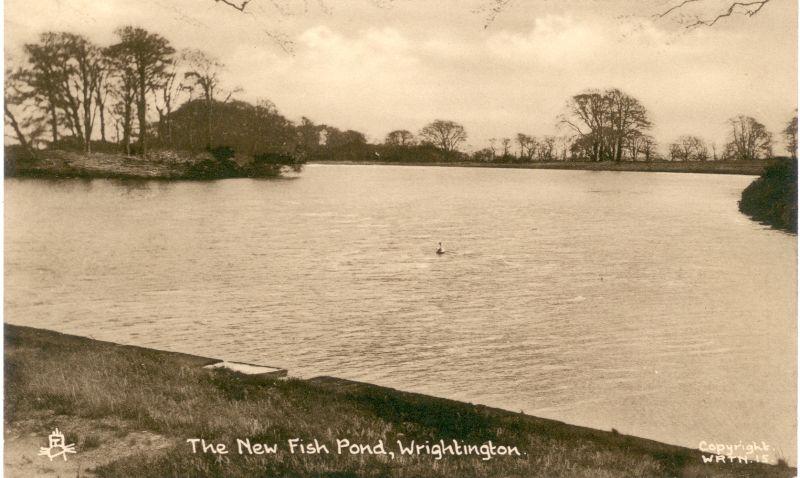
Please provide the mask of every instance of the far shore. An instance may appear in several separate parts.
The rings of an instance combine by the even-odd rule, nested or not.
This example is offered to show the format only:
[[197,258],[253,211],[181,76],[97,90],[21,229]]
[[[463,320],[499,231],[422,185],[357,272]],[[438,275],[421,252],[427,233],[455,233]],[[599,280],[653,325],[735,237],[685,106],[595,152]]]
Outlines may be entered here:
[[[193,155],[182,151],[162,150],[151,153],[145,157],[101,152],[91,153],[57,150],[38,150],[35,158],[17,158],[18,153],[6,149],[5,177],[74,178],[150,179],[171,180],[205,180],[238,177],[280,177],[282,166],[277,164],[254,168],[249,158],[215,161],[209,154]],[[421,161],[409,162],[379,161],[328,161],[313,159],[308,164],[418,166],[523,169],[547,169],[570,170],[690,173],[748,175],[759,176],[775,160],[682,162],[660,161],[646,162],[614,161],[488,162],[460,161],[434,162]]]
[[307,164],[366,165],[427,166],[446,167],[499,168],[522,169],[549,169],[572,170],[607,171],[660,172],[681,173],[724,174],[758,176],[773,160],[737,161],[703,161],[680,162],[664,161],[640,162],[620,161],[622,162],[604,161],[600,162],[576,161],[531,162],[519,163],[471,162],[400,162],[378,161],[328,161],[312,160]]
[[[223,368],[206,368],[218,359],[117,344],[27,327],[4,324],[5,361],[4,470],[8,476],[97,476],[112,477],[214,476],[247,477],[276,476],[428,476],[432,477],[543,476],[688,476],[719,477],[740,476],[791,477],[797,471],[780,461],[777,465],[740,460],[618,433],[582,427],[514,412],[329,377],[307,379],[279,378],[280,373],[254,376]],[[37,455],[56,427],[76,449],[68,460],[52,460]],[[420,446],[412,454],[401,451],[413,442]]]

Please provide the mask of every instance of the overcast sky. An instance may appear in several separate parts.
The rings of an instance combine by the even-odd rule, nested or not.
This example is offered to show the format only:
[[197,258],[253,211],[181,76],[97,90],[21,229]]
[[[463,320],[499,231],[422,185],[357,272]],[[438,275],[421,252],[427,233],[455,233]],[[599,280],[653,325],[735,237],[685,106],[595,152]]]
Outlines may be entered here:
[[[640,99],[652,115],[656,139],[663,144],[682,134],[695,134],[719,144],[725,140],[727,118],[740,113],[756,117],[777,135],[796,110],[797,6],[795,0],[771,0],[756,17],[731,16],[713,27],[687,30],[679,23],[691,14],[711,15],[722,6],[721,0],[702,0],[697,8],[659,19],[652,17],[680,1],[641,0],[252,0],[244,14],[212,0],[5,0],[5,52],[13,58],[21,45],[47,29],[79,32],[102,44],[111,44],[115,27],[133,24],[164,35],[178,48],[200,48],[218,57],[227,65],[226,84],[244,88],[241,99],[269,98],[293,121],[305,115],[316,122],[362,131],[372,140],[381,140],[389,130],[403,128],[415,132],[434,118],[451,119],[463,123],[469,135],[469,150],[484,147],[490,137],[512,137],[519,132],[538,135],[560,133],[556,123],[568,97],[587,88],[617,87]],[[492,6],[503,6],[495,16]]]

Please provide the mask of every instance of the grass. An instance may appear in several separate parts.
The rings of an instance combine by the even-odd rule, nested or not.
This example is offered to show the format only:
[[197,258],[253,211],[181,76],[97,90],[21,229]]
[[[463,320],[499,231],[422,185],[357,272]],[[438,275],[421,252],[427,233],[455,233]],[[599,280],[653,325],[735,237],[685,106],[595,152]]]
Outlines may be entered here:
[[[630,477],[670,476],[693,477],[794,476],[795,469],[761,464],[703,464],[697,451],[619,434],[579,427],[502,410],[330,378],[308,380],[252,378],[222,369],[202,369],[209,359],[114,344],[6,324],[5,329],[5,429],[26,426],[31,430],[46,430],[61,417],[76,417],[98,426],[76,438],[79,452],[119,445],[97,437],[108,435],[102,424],[112,419],[127,429],[144,431],[169,438],[169,446],[112,459],[94,469],[96,475],[111,477],[221,476],[229,477],[300,476],[352,477],[371,476],[417,477],[527,476]],[[524,455],[483,460],[479,457],[449,456],[437,461],[431,455],[397,456],[336,454],[336,438],[346,438],[355,443],[374,444],[381,440],[392,450],[396,441],[455,439],[475,445],[488,441],[517,447]],[[279,443],[280,452],[271,456],[194,454],[185,439],[197,437],[234,446],[237,437],[261,443]],[[288,438],[302,438],[306,443],[315,439],[330,446],[331,455],[289,454],[286,445]]]

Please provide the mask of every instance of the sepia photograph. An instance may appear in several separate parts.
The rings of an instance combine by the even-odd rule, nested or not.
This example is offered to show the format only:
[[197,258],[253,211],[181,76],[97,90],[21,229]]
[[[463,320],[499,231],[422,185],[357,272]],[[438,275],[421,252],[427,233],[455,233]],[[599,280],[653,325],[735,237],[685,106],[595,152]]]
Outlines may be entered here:
[[321,477],[561,477],[796,478],[798,438],[797,188],[798,2],[791,0],[4,0],[3,362],[3,477]]

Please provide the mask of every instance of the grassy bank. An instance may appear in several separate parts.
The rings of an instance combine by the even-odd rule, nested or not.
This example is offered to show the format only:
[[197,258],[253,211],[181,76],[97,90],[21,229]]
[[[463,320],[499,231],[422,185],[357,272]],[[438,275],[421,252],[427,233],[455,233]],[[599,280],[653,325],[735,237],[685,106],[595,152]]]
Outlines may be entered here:
[[[6,477],[31,475],[149,477],[182,476],[340,476],[441,476],[580,476],[584,477],[651,476],[715,477],[762,476],[775,477],[794,476],[796,470],[783,466],[731,463],[704,464],[699,452],[611,432],[588,429],[516,413],[330,378],[305,380],[252,378],[222,369],[202,369],[209,359],[108,343],[36,329],[5,325],[5,401]],[[428,454],[398,456],[337,453],[336,439],[374,445],[382,440],[388,450],[398,451],[396,443],[452,441],[477,445],[489,442],[518,448],[520,456],[496,456],[486,461],[480,456],[446,456],[440,460]],[[67,443],[76,443],[78,452],[67,462],[35,456],[39,446],[46,446],[47,436],[55,426],[67,434]],[[316,439],[329,447],[331,454],[290,454],[286,440],[299,437],[306,444]],[[201,438],[230,446],[231,454],[193,454],[187,438]],[[273,455],[238,455],[236,438],[280,446]]]
[[194,154],[185,151],[169,150],[160,150],[151,152],[144,156],[130,156],[118,153],[102,152],[87,153],[62,150],[38,150],[32,155],[18,148],[5,148],[5,176],[48,177],[110,178],[129,179],[164,179],[168,180],[185,179],[217,179],[241,177],[251,177],[270,178],[279,176],[283,170],[293,168],[299,171],[303,163],[293,164],[291,158],[282,156],[238,157],[223,155],[217,155],[206,152]]
[[750,216],[755,220],[785,231],[797,233],[797,160],[784,159],[773,164],[766,168],[763,174],[744,190],[739,205],[741,212]]
[[456,167],[511,168],[522,169],[549,169],[572,170],[662,172],[721,174],[760,175],[771,161],[765,160],[753,161],[722,161],[688,162],[655,161],[649,162],[615,162],[611,161],[597,162],[568,161],[504,163],[498,162],[398,162],[376,161],[310,161],[317,164],[359,164],[382,165],[423,166]]

